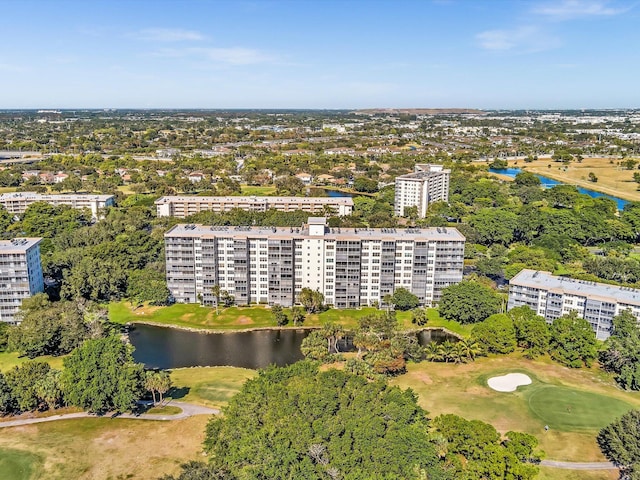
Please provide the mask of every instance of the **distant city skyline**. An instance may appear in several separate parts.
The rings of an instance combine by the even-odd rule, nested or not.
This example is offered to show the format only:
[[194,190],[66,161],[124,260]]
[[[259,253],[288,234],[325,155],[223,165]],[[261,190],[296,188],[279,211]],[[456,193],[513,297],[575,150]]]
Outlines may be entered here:
[[497,0],[367,1],[283,1],[217,1],[177,0],[152,1],[0,0],[3,12],[3,35],[6,47],[0,51],[0,109],[134,108],[275,109],[433,108],[520,109],[640,108],[640,89],[636,88],[640,72],[640,3],[633,1],[582,0],[516,1]]

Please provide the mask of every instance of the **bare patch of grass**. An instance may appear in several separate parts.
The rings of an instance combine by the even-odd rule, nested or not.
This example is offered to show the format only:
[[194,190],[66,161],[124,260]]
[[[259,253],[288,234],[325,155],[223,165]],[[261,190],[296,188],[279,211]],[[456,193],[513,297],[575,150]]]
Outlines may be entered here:
[[198,458],[208,417],[201,415],[186,419],[167,422],[161,422],[100,418],[92,418],[61,421],[14,428],[4,429],[0,438],[0,449],[9,448],[31,453],[43,459],[43,465],[37,475],[37,479],[72,479],[93,480],[123,478],[142,479],[156,478],[167,473],[177,473],[180,463]]

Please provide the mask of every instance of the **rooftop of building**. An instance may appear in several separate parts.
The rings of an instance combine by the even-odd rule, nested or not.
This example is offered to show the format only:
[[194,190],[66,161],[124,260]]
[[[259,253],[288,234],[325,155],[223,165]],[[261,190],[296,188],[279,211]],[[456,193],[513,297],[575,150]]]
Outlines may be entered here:
[[353,205],[353,197],[303,197],[281,196],[188,196],[184,196],[163,196],[155,201],[155,205],[177,202],[221,203],[254,203],[259,204],[267,202],[272,203],[305,203],[312,204],[317,203]]
[[52,200],[76,199],[81,200],[93,200],[104,201],[115,198],[114,195],[83,194],[41,194],[34,192],[10,192],[6,193],[0,194],[0,201],[5,200],[20,200],[20,199],[41,201]]
[[439,176],[443,174],[448,174],[452,173],[450,169],[444,169],[442,165],[430,164],[416,164],[414,168],[414,172],[403,175],[398,176],[399,179],[416,180],[428,179],[430,177],[435,176]]
[[310,217],[308,224],[301,227],[238,226],[210,226],[198,224],[178,224],[165,233],[165,237],[235,237],[274,238],[280,237],[285,238],[318,238],[318,235],[309,235],[309,225],[326,225],[323,238],[343,240],[384,240],[388,241],[421,239],[426,240],[453,241],[464,241],[465,237],[455,228],[433,227],[429,228],[332,228],[327,226],[324,217]]
[[31,238],[20,238],[9,240],[0,240],[0,254],[4,254],[25,253],[27,250],[41,242],[42,238],[37,238],[33,237]]
[[535,288],[547,290],[553,293],[561,293],[587,297],[604,301],[611,301],[612,297],[618,303],[640,305],[640,290],[629,287],[624,287],[596,282],[575,279],[553,275],[549,272],[524,269],[510,280],[510,284],[515,284]]

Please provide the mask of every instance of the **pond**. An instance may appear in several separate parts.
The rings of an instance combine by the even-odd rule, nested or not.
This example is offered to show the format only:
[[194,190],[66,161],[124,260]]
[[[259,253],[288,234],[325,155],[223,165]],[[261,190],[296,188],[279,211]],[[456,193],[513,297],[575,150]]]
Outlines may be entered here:
[[[618,210],[623,210],[628,201],[623,199],[582,187],[576,187],[580,194],[585,194],[593,198],[599,198],[601,197],[608,198],[616,202]],[[500,169],[489,168],[489,172],[508,176],[514,178],[517,174],[522,172],[523,170],[519,168],[512,168]],[[563,185],[565,183],[537,174],[535,176],[540,179],[542,188],[550,188],[559,185]]]
[[[264,368],[271,364],[283,366],[300,361],[303,357],[300,348],[302,341],[312,330],[308,329],[276,329],[221,333],[201,333],[172,328],[152,326],[143,324],[134,324],[129,331],[130,342],[135,348],[134,357],[136,361],[143,363],[149,368],[165,369],[198,366],[233,366],[253,369]],[[457,339],[442,330],[423,330],[418,335],[420,344],[425,345],[431,342],[440,342]],[[341,349],[346,350],[352,348],[350,342],[341,344]]]

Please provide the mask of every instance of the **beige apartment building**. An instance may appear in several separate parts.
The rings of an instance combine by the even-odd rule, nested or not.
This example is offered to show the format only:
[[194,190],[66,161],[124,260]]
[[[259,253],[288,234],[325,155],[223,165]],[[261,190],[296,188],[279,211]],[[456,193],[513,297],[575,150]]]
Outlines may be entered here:
[[9,213],[16,214],[21,214],[25,212],[28,206],[36,202],[45,202],[54,206],[67,205],[75,209],[90,209],[93,219],[103,218],[103,212],[105,208],[115,205],[115,197],[111,195],[77,194],[40,194],[32,192],[13,192],[11,193],[0,194],[0,205],[3,205]]
[[395,182],[395,199],[394,203],[395,215],[400,216],[405,216],[405,208],[410,207],[417,207],[418,213],[418,217],[423,218],[426,216],[427,210],[430,203],[438,201],[448,201],[449,186],[449,182],[451,170],[444,169],[442,165],[424,164],[417,164],[413,173],[408,174],[396,177]]
[[590,323],[598,339],[604,340],[610,336],[613,316],[619,315],[622,311],[629,310],[636,318],[640,318],[640,290],[601,283],[556,276],[548,272],[524,269],[511,279],[509,283],[509,290],[508,309],[526,305],[539,315],[543,317],[550,323],[561,316],[573,311]]
[[22,300],[44,290],[43,276],[40,259],[40,246],[41,238],[24,238],[9,240],[0,240],[0,322],[16,323],[15,316],[22,304]]
[[290,197],[268,196],[229,196],[225,197],[211,196],[165,196],[155,201],[158,217],[169,216],[184,218],[203,211],[222,212],[227,212],[235,208],[250,211],[266,211],[270,209],[285,212],[290,212],[300,210],[313,214],[326,214],[330,213],[342,216],[350,215],[353,210],[353,199],[349,197]]
[[237,304],[261,303],[294,306],[302,287],[322,292],[326,303],[337,308],[352,308],[383,303],[383,297],[401,286],[414,293],[425,306],[439,300],[443,288],[462,281],[465,237],[455,228],[400,229],[328,228],[325,217],[311,217],[306,225],[298,228],[187,225],[179,223],[165,234],[166,275],[168,287],[177,302],[211,305],[217,303],[211,288],[216,285],[234,295]]

